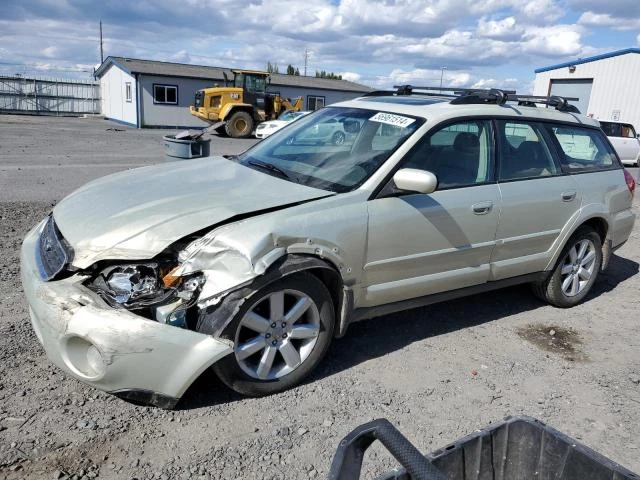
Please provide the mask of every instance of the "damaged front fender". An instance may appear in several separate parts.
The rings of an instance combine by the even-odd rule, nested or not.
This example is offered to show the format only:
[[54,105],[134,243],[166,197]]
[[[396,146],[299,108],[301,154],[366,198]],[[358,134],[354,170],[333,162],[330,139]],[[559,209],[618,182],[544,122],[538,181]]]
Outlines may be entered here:
[[221,318],[210,332],[218,336],[239,309],[243,299],[280,277],[302,270],[318,269],[328,271],[328,278],[335,278],[334,284],[328,286],[337,299],[336,311],[346,315],[344,307],[345,289],[352,305],[353,301],[352,288],[358,283],[366,249],[366,227],[367,223],[366,206],[362,203],[350,202],[346,204],[338,197],[333,197],[281,211],[223,226],[210,232],[187,246],[179,255],[179,268],[175,275],[187,275],[202,271],[206,279],[199,296],[198,305],[201,315],[214,315]]

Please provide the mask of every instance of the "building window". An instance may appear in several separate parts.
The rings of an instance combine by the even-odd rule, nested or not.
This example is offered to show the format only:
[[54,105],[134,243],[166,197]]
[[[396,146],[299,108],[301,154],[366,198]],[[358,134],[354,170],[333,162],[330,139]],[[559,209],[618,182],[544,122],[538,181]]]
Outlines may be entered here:
[[126,102],[132,102],[132,91],[131,82],[126,82],[125,85],[125,90]]
[[154,98],[154,104],[165,104],[178,105],[178,87],[174,85],[163,85],[153,84]]
[[325,97],[323,96],[313,96],[309,95],[307,99],[308,110],[316,110],[325,106]]

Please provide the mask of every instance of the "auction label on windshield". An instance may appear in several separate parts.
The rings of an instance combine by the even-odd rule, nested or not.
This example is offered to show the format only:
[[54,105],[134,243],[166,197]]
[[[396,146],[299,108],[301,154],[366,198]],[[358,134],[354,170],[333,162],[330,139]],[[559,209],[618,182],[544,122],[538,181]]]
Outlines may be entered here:
[[383,123],[399,127],[406,127],[410,125],[415,122],[415,119],[394,114],[379,112],[372,117],[368,120]]

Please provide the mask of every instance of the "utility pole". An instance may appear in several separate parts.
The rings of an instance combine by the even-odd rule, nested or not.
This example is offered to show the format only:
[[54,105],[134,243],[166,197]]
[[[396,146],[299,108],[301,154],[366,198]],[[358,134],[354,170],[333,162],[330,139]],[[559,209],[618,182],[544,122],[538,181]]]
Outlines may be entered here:
[[308,56],[308,49],[305,48],[304,59],[304,76],[307,76],[307,72]]
[[443,78],[444,72],[447,68],[446,66],[442,66],[441,69],[440,87],[441,89],[443,85]]
[[100,19],[100,49],[101,65],[104,61],[103,50],[103,39],[102,26],[102,22]]

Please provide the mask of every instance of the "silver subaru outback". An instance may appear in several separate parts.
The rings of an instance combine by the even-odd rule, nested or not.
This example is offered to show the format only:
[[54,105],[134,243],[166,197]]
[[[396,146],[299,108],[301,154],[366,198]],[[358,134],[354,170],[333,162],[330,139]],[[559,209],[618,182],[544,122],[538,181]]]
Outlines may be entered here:
[[[240,155],[163,164],[120,173],[91,182],[64,199],[25,238],[21,253],[22,279],[34,330],[52,362],[82,382],[129,400],[172,408],[200,373],[212,367],[225,385],[242,394],[257,396],[281,391],[300,383],[325,356],[332,338],[344,335],[351,322],[513,284],[530,282],[536,295],[557,307],[570,307],[584,300],[613,251],[627,240],[635,222],[631,207],[635,184],[596,121],[579,114],[562,98],[523,97],[499,90],[460,90],[448,95],[402,87],[396,92],[379,92],[324,108],[287,126]],[[326,123],[340,124],[344,142],[319,141],[314,133]]]

